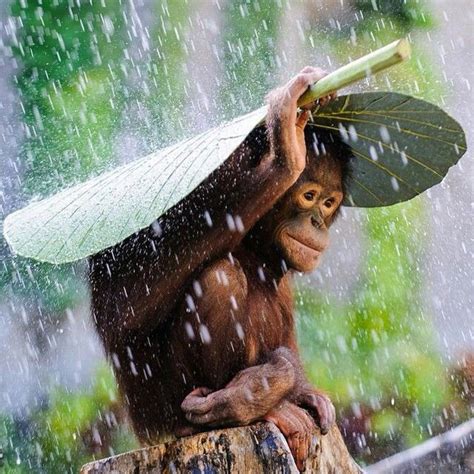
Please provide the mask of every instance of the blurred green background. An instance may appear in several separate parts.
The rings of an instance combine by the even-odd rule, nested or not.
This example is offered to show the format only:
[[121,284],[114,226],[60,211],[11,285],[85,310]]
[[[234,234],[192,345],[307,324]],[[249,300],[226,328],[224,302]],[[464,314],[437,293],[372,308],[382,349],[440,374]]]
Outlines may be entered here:
[[[266,93],[308,63],[330,69],[405,35],[413,41],[413,59],[383,76],[365,82],[353,90],[393,89],[423,98],[443,106],[458,93],[430,50],[436,47],[430,38],[449,20],[441,2],[395,1],[211,1],[154,0],[126,3],[119,0],[80,2],[65,0],[3,0],[1,58],[12,108],[2,121],[4,134],[16,137],[4,149],[2,196],[4,213],[181,138],[260,106]],[[347,210],[335,227],[334,249],[317,274],[298,279],[297,302],[300,342],[307,370],[315,384],[329,392],[338,410],[338,422],[353,455],[365,465],[413,445],[473,416],[462,358],[453,357],[453,351],[440,351],[440,329],[432,322],[441,305],[424,303],[432,277],[423,262],[433,225],[433,212],[448,212],[435,206],[429,194],[387,209]],[[23,358],[9,357],[16,339],[0,339],[6,362],[0,382],[6,393],[0,403],[0,444],[5,472],[75,472],[84,462],[137,447],[119,403],[114,379],[90,330],[88,319],[88,293],[82,264],[58,268],[12,257],[2,241],[0,276],[1,316],[15,327]],[[88,371],[78,370],[75,383],[64,383],[55,364],[36,384],[26,402],[16,404],[9,392],[16,370],[24,381],[34,377],[35,370],[48,371],[49,354],[71,330],[80,362],[87,359]],[[64,363],[61,371],[74,371],[74,365]],[[90,333],[81,343],[84,327]],[[472,348],[472,338],[463,348]],[[460,312],[468,305],[461,301]]]

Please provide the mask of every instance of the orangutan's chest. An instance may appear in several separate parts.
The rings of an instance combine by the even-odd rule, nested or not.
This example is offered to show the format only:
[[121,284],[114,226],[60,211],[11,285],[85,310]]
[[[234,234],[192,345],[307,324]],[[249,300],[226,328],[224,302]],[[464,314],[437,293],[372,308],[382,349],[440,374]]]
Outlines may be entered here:
[[258,287],[250,290],[244,325],[248,327],[251,336],[248,340],[246,350],[248,363],[253,364],[258,362],[265,358],[266,354],[282,346],[287,346],[289,336],[293,333],[293,310],[291,301],[287,295],[277,291],[271,294],[262,292]]

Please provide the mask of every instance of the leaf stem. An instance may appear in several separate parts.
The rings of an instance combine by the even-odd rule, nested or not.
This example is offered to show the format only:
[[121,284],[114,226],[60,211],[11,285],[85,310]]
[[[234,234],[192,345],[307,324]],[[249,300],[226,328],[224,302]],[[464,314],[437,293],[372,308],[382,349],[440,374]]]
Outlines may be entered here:
[[411,50],[408,40],[403,38],[395,41],[344,66],[329,74],[308,88],[308,89],[300,98],[298,102],[298,106],[303,106],[340,89],[388,68],[401,62],[409,58]]

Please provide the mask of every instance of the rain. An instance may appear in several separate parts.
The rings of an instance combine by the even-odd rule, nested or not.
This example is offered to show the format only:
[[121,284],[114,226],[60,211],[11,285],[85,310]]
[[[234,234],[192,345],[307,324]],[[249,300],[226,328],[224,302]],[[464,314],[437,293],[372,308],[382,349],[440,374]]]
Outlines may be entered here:
[[[351,457],[369,472],[474,472],[474,300],[472,263],[473,141],[473,4],[468,0],[399,0],[388,2],[377,0],[129,0],[74,1],[0,0],[0,204],[2,228],[0,245],[0,472],[78,472],[85,463],[139,448],[114,372],[126,370],[148,381],[161,376],[157,360],[145,361],[132,345],[123,352],[106,355],[91,313],[91,292],[86,259],[57,265],[16,255],[3,236],[3,220],[13,212],[90,179],[103,176],[125,165],[132,176],[136,160],[205,132],[264,105],[267,93],[290,79],[307,64],[332,71],[399,38],[407,37],[413,51],[409,61],[339,91],[339,96],[351,93],[392,91],[422,99],[442,108],[461,124],[467,135],[467,152],[440,183],[408,201],[385,207],[362,208],[344,205],[330,231],[331,243],[316,272],[295,274],[293,296],[299,348],[308,380],[329,395],[336,409],[337,424]],[[366,147],[367,165],[381,167],[394,156],[399,170],[411,177],[413,154],[398,138],[407,123],[394,117],[378,126],[375,139]],[[192,279],[181,301],[187,318],[181,335],[187,342],[212,348],[216,329],[200,320],[199,305],[209,289],[197,277]],[[103,235],[129,229],[127,237],[160,256],[169,231],[167,222],[153,215],[148,236],[142,240],[136,227],[157,202],[148,194],[139,212],[114,225],[103,224]],[[210,161],[194,164],[185,180],[163,185],[163,199],[179,219],[184,213],[174,195],[195,184],[194,177],[210,170]],[[229,298],[229,344],[248,344],[247,326],[233,316],[240,311],[239,294]],[[115,188],[106,215],[119,218],[132,198],[137,177]],[[364,129],[356,122],[340,124],[335,131],[345,145],[364,146]],[[239,239],[246,233],[246,216],[237,209],[225,213],[224,226]],[[212,208],[196,217],[210,233],[220,225]],[[386,188],[402,196],[408,186],[398,175],[387,178]],[[137,274],[136,292],[153,296],[153,273],[144,280]],[[258,285],[272,284],[266,266],[257,266]],[[446,146],[441,130],[433,130],[429,146]],[[125,284],[111,306],[135,296]],[[214,276],[219,285],[229,287],[229,275],[219,270]],[[68,239],[56,251],[68,255],[75,251]],[[153,187],[153,160],[142,191]],[[178,159],[171,153],[162,167],[170,171]],[[327,153],[324,142],[314,146],[315,155]],[[462,143],[451,146],[452,154],[462,155]],[[33,246],[39,234],[26,230]],[[63,230],[57,227],[55,238],[60,242]],[[233,267],[235,255],[225,256]],[[107,264],[103,275],[115,271]],[[190,375],[182,370],[184,384]],[[324,114],[324,106],[313,114]]]

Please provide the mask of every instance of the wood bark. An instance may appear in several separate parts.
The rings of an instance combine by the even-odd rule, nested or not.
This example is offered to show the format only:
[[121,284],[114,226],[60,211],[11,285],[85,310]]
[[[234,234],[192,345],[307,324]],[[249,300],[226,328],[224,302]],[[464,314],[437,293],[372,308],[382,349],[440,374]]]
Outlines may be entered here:
[[[258,423],[252,426],[224,429],[207,432],[100,460],[84,465],[80,474],[125,473],[141,474],[146,473],[181,474],[216,474],[227,473],[238,474],[259,473],[294,474],[299,472],[283,435],[272,423]],[[331,474],[335,473],[354,474],[362,472],[350,456],[338,429],[334,426],[326,436],[321,436],[319,431],[315,431],[311,454],[306,463],[305,472],[312,473]]]

